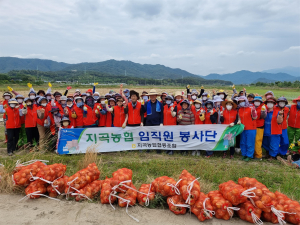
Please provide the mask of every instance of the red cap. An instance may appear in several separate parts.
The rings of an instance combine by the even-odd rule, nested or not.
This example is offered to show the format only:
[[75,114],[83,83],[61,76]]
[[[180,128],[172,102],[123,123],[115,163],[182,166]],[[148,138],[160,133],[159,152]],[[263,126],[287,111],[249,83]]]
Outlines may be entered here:
[[86,93],[91,92],[89,93],[93,93],[92,89],[88,89],[86,92]]

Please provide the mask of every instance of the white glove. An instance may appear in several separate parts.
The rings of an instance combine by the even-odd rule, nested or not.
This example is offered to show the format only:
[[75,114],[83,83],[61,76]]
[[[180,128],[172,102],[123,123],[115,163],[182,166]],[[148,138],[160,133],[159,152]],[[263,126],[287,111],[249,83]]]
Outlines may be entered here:
[[238,121],[237,124],[241,124],[241,121]]
[[233,127],[234,125],[234,123],[230,123],[229,126],[229,127]]
[[161,122],[160,126],[164,126],[163,125]]

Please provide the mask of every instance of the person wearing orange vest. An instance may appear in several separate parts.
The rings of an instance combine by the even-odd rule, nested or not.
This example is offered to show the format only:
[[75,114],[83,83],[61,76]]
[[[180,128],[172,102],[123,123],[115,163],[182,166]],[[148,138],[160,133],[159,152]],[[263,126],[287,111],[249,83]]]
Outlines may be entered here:
[[48,100],[44,97],[40,97],[42,98],[39,98],[38,102],[37,102],[39,106],[38,105],[37,112],[37,126],[39,134],[39,146],[41,149],[43,148],[45,143],[44,144],[46,137],[46,129],[44,125],[49,113],[47,109]]
[[127,126],[142,126],[144,125],[143,122],[144,113],[143,108],[141,102],[137,101],[140,99],[139,94],[139,93],[133,90],[130,91],[130,95],[131,103],[130,101],[125,109],[125,114],[129,115],[128,116],[128,122]]
[[257,113],[255,109],[255,107],[250,107],[247,98],[244,96],[240,96],[238,100],[239,107],[238,114],[242,124],[245,125],[244,130],[241,134],[240,146],[242,154],[242,159],[247,162],[251,159],[253,158],[255,146],[256,130],[256,125]]
[[262,145],[265,150],[266,150],[268,155],[269,155],[269,160],[274,160],[277,155],[279,150],[280,140],[280,136],[282,133],[282,129],[283,115],[284,115],[283,111],[284,110],[277,106],[276,105],[277,100],[273,97],[269,97],[265,102],[267,106],[267,110],[268,110],[266,119],[265,120],[264,136]]
[[120,127],[125,128],[127,123],[128,117],[128,116],[129,115],[125,114],[124,105],[126,106],[126,103],[123,102],[123,98],[122,97],[117,99],[117,105],[111,108],[106,107],[108,112],[114,113],[113,114],[113,126],[116,127]]
[[195,117],[195,125],[200,124],[204,124],[205,116],[205,112],[203,108],[202,107],[201,108],[202,104],[200,99],[196,99],[193,103],[193,106],[192,111]]
[[57,103],[56,104],[56,105],[60,110],[62,113],[64,110],[64,109],[67,105],[67,97],[65,96],[61,96]]
[[161,101],[160,101],[164,107],[165,103],[166,105],[166,100],[165,99],[168,94],[167,92],[163,92],[160,97],[161,99]]
[[287,119],[289,114],[289,110],[290,110],[287,106],[288,102],[286,98],[285,97],[281,97],[277,99],[277,106],[281,109],[282,109],[284,114],[283,116],[282,129],[282,133],[280,136],[280,142],[279,153],[278,153],[280,156],[285,158],[289,147],[289,142],[287,128]]
[[[149,101],[149,97],[148,96],[147,97],[148,93],[149,92],[143,91],[141,96],[142,100],[142,104],[143,106],[145,102]],[[147,112],[144,112],[144,124],[146,124],[147,114]]]
[[[3,104],[4,109],[8,107],[8,101],[14,96],[9,92],[4,92],[3,96],[4,100],[2,104]],[[4,112],[3,117],[4,124],[5,134],[5,142],[6,144],[8,140],[7,137],[6,120],[7,122],[6,115]]]
[[[292,104],[290,109],[288,121],[288,132],[289,144],[292,144],[300,140],[300,96],[297,98],[292,100],[294,104]],[[294,147],[290,150],[292,151],[296,151],[300,148],[298,147]]]
[[166,99],[165,97],[166,103],[163,108],[163,124],[164,126],[177,125],[177,119],[176,114],[177,110],[177,106],[174,106],[174,101],[172,96],[168,95],[167,94]]
[[[25,145],[26,143],[27,145],[27,140],[25,128],[25,119],[24,115],[20,117],[21,121],[21,125],[20,132],[19,136],[18,147],[21,147]],[[15,98],[17,101],[19,105],[19,109],[23,109],[24,105],[23,107],[24,96],[19,94]]]
[[256,125],[256,133],[255,146],[254,159],[257,160],[262,160],[262,145],[264,130],[264,124],[267,113],[266,108],[264,104],[261,96],[255,96],[253,100],[253,104],[256,109],[257,114]]
[[98,114],[100,113],[96,106],[95,107],[94,98],[90,95],[86,97],[85,103],[83,107],[83,126],[86,127],[98,127],[100,115]]
[[83,128],[84,124],[83,123],[83,112],[84,102],[82,97],[78,96],[74,98],[75,105],[74,106],[75,116],[73,112],[73,118],[75,118],[75,127],[78,128]]
[[17,145],[19,137],[21,122],[20,116],[22,116],[22,113],[18,103],[15,99],[11,98],[8,102],[8,107],[4,108],[3,104],[0,105],[0,113],[5,113],[6,119],[7,119],[6,124],[8,140],[7,145],[7,152],[10,157],[17,148]]
[[181,103],[183,100],[183,96],[181,92],[180,91],[176,91],[174,97],[175,102],[174,100],[174,106],[177,106],[177,115],[178,113],[181,109]]
[[107,118],[107,113],[106,104],[108,104],[108,102],[105,97],[106,96],[100,96],[97,101],[96,106],[100,113],[100,117],[98,126],[100,127],[104,127],[106,126]]
[[25,128],[27,139],[28,144],[29,142],[30,148],[34,147],[33,144],[33,139],[38,145],[39,141],[39,133],[37,127],[37,109],[38,107],[34,104],[33,100],[29,98],[25,98],[24,101],[22,112],[25,117]]
[[64,116],[69,118],[70,125],[73,127],[76,127],[76,117],[77,119],[76,113],[74,107],[75,107],[73,101],[73,99],[69,98],[67,98],[66,105],[66,106],[63,111],[64,112]]
[[69,118],[67,117],[63,117],[60,122],[60,128],[65,129],[69,129],[74,128],[71,124]]
[[[222,106],[225,110],[220,112],[220,122],[223,124],[227,124],[231,127],[239,123],[240,123],[237,110],[236,111],[237,105],[230,99],[222,102]],[[228,146],[230,151],[230,159],[233,159],[235,150],[234,146]],[[224,150],[223,157],[224,158],[226,158],[227,153]]]
[[[114,117],[112,113],[108,111],[107,110],[106,119],[106,127],[113,127],[113,119]],[[110,108],[115,107],[116,103],[116,100],[113,98],[109,98],[108,101],[108,106],[106,107]]]

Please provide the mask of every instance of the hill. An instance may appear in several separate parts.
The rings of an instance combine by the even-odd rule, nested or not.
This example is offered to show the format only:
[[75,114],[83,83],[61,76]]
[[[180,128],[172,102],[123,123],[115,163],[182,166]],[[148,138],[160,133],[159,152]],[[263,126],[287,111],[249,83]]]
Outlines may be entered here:
[[253,72],[245,70],[241,70],[243,71],[238,71],[234,73],[219,75],[221,74],[210,74],[206,76],[203,76],[203,78],[208,79],[215,79],[229,81],[233,82],[235,84],[249,84],[254,83],[259,81],[263,82],[267,80],[270,81],[291,81],[300,80],[300,77],[295,77],[285,73],[277,73],[275,74],[263,72]]
[[6,73],[12,70],[37,70],[37,68],[41,71],[58,71],[63,69],[69,65],[69,64],[50,60],[38,59],[28,59],[12,57],[0,57],[0,73]]
[[286,73],[293,76],[298,77],[300,77],[300,67],[293,67],[289,66],[289,67],[278,68],[266,70],[265,70],[261,72],[274,73]]

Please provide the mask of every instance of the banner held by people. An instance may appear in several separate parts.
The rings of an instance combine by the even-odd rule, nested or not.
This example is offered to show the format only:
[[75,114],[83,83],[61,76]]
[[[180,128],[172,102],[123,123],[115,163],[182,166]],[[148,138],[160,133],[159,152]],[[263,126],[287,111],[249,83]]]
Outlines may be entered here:
[[92,145],[96,145],[97,151],[100,152],[111,152],[129,150],[163,149],[170,150],[206,150],[221,151],[228,150],[228,148],[235,145],[235,137],[241,133],[244,128],[244,124],[236,125],[231,127],[227,125],[218,124],[212,125],[208,124],[204,125],[170,126],[133,127],[119,128],[121,127],[91,128],[61,129],[57,153],[60,154],[72,154],[85,153],[87,148]]

